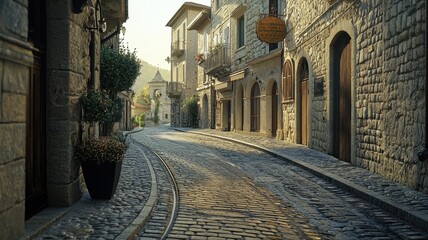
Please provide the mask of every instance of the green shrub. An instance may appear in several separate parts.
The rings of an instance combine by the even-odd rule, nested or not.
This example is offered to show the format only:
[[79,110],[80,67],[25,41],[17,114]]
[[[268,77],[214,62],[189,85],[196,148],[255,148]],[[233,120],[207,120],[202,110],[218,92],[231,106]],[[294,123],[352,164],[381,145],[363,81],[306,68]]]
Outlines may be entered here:
[[108,97],[107,92],[95,90],[88,90],[81,95],[80,99],[80,105],[83,110],[83,114],[82,121],[89,123],[95,122],[102,123],[113,121],[116,119],[119,109],[117,102]]
[[109,93],[110,96],[115,97],[117,93],[130,89],[133,85],[137,77],[140,73],[140,61],[136,55],[136,51],[132,52],[127,48],[121,48],[117,51],[113,49],[102,47],[101,50],[100,70],[101,88]]
[[101,137],[94,139],[90,139],[86,141],[82,144],[77,145],[75,149],[74,158],[80,161],[95,161],[99,164],[105,161],[122,161],[127,148],[124,142],[113,137],[109,137],[103,136],[105,137]]

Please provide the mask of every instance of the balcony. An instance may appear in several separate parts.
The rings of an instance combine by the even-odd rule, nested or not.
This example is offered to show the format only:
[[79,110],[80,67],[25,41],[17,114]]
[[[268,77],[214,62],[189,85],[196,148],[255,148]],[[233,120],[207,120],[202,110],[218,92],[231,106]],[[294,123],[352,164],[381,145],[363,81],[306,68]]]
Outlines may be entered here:
[[226,75],[230,74],[230,63],[231,65],[230,56],[230,50],[229,46],[223,44],[217,46],[209,53],[205,62],[205,65],[208,76],[209,75],[219,79],[220,78]]
[[169,98],[180,98],[182,92],[183,84],[184,83],[176,82],[169,82],[167,88],[167,94]]
[[183,41],[176,41],[171,44],[171,56],[177,58],[183,55],[185,47],[185,42]]

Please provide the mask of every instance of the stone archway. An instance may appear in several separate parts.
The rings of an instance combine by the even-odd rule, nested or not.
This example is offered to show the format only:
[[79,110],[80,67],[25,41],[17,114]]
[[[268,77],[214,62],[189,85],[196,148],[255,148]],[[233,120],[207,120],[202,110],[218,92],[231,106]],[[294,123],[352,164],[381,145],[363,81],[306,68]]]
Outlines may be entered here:
[[251,90],[251,131],[258,132],[260,131],[260,98],[261,94],[260,87],[258,83],[254,83]]

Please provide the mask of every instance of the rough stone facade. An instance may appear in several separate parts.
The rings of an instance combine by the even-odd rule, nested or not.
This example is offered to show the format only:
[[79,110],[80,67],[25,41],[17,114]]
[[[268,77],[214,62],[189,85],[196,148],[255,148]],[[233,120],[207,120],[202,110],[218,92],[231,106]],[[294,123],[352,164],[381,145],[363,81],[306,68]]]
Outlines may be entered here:
[[[213,6],[211,41],[210,47],[214,47],[220,39],[229,46],[230,56],[230,71],[228,77],[221,77],[217,79],[217,90],[221,91],[217,96],[217,101],[220,105],[216,113],[217,117],[217,128],[223,130],[241,131],[245,133],[258,134],[266,136],[275,136],[281,139],[283,131],[282,130],[281,105],[280,103],[272,107],[273,104],[280,102],[281,92],[274,91],[280,89],[282,85],[281,78],[281,58],[282,48],[281,43],[274,47],[262,42],[257,38],[256,31],[256,22],[265,15],[269,14],[269,1],[241,0],[234,1],[228,1],[217,7],[215,0]],[[257,130],[252,125],[251,89],[256,85],[260,88],[260,108],[258,113],[259,117]],[[238,20],[244,18],[244,46],[238,46]],[[284,6],[282,2],[278,0],[278,11],[281,12]],[[271,120],[276,117],[275,121]]]
[[[79,96],[85,90],[90,77],[90,58],[89,53],[90,33],[84,26],[91,26],[91,19],[88,8],[81,14],[72,13],[71,2],[67,4],[55,1],[47,1],[47,58],[46,63],[47,71],[46,75],[47,89],[46,137],[47,165],[47,176],[48,198],[49,204],[53,206],[69,206],[80,198],[79,163],[73,159],[73,148],[77,144],[79,136],[79,127],[80,111],[78,105]],[[99,56],[99,44],[96,48],[96,56]],[[99,74],[97,70],[95,79],[99,79]],[[98,33],[95,39],[99,42]],[[99,66],[98,58],[95,66]],[[99,85],[97,80],[95,85]]]
[[[35,212],[29,214],[25,212],[33,207],[39,210],[47,206],[70,206],[80,198],[80,165],[73,157],[73,148],[77,144],[80,133],[79,121],[80,113],[78,102],[79,96],[85,89],[90,78],[90,55],[89,51],[90,33],[85,27],[93,25],[93,17],[89,8],[78,14],[72,13],[72,1],[55,1],[51,0],[32,2],[13,0],[0,1],[0,96],[1,100],[0,115],[0,147],[3,151],[0,155],[0,214],[0,235],[6,239],[18,239],[24,235],[25,218],[31,217]],[[29,188],[36,184],[40,184],[42,191],[36,193],[47,197],[40,198],[41,202],[33,201],[33,196],[28,196]],[[95,33],[95,67],[99,68],[99,40],[99,34]],[[99,74],[96,70],[95,85],[99,86]],[[37,154],[38,159],[30,161]],[[39,182],[32,181],[39,178]],[[37,105],[41,108],[32,108]]]
[[383,0],[349,1],[330,1],[321,0],[312,2],[302,1],[286,1],[285,10],[287,25],[287,33],[284,45],[284,60],[290,60],[293,64],[295,87],[295,100],[284,102],[283,106],[284,130],[285,141],[298,142],[300,132],[298,128],[301,108],[298,80],[299,62],[302,58],[306,59],[309,67],[308,124],[308,146],[329,153],[333,152],[333,143],[332,108],[334,100],[333,85],[333,61],[332,46],[340,34],[345,33],[350,37],[351,51],[351,135],[349,140],[351,144],[351,163],[357,165],[424,192],[428,192],[427,163],[418,161],[417,155],[424,143],[426,101],[425,96],[425,73],[426,61],[425,50],[426,8],[425,1],[387,1]]
[[24,231],[25,207],[25,161],[26,113],[26,96],[28,92],[29,75],[28,73],[33,61],[30,45],[26,42],[28,29],[27,20],[27,3],[23,1],[17,1],[7,0],[0,2],[0,118],[0,150],[1,148],[0,161],[0,235],[3,238],[8,239],[23,235]]

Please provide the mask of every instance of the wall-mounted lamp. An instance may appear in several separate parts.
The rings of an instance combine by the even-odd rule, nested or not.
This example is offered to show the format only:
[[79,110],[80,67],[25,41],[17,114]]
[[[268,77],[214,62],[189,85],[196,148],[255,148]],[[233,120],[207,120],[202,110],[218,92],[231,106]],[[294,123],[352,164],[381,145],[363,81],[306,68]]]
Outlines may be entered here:
[[[95,6],[92,5],[92,1],[90,0],[73,0],[73,12],[77,14],[81,13],[86,6],[87,6],[93,9],[94,10],[90,13],[95,16],[95,21],[94,24],[96,25],[91,27],[85,26],[86,29],[93,31],[98,31],[102,33],[106,31],[107,29],[107,24],[105,18],[102,17],[102,13],[100,0],[96,0]],[[99,18],[98,20],[98,16],[99,14]]]
[[86,5],[90,5],[89,1],[91,0],[72,0],[73,13],[78,14],[82,12],[83,12],[83,10]]
[[126,30],[125,26],[121,26],[120,31],[122,35],[122,36],[121,40],[119,37],[119,43],[122,43],[124,41],[125,37]]

